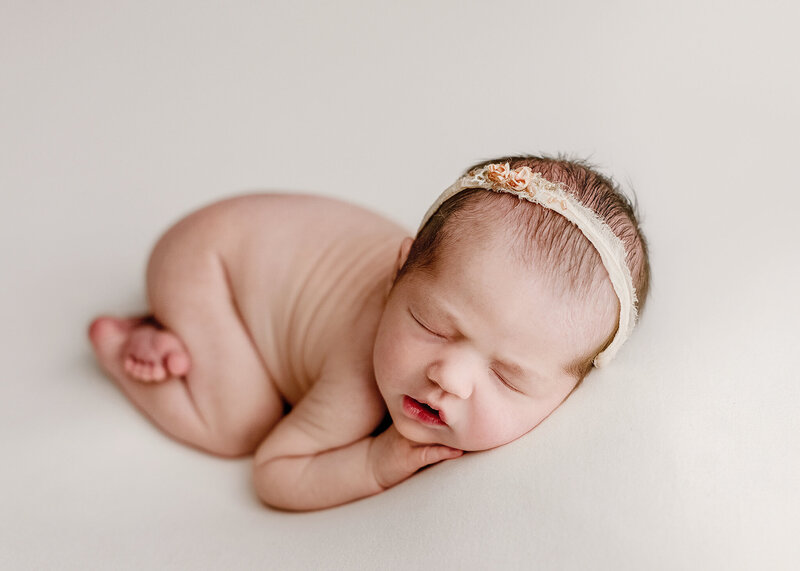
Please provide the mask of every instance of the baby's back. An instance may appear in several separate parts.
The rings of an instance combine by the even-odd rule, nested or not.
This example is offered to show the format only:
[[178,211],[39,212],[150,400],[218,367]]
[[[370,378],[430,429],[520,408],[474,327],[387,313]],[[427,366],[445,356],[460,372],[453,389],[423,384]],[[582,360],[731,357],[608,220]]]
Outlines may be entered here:
[[348,354],[363,363],[371,360],[373,334],[383,308],[384,296],[388,289],[401,239],[409,233],[390,220],[362,208],[333,199],[306,195],[260,194],[232,198],[216,203],[193,214],[189,219],[203,228],[203,240],[209,240],[221,257],[227,272],[234,303],[273,381],[287,401],[295,404],[317,378],[331,355]]

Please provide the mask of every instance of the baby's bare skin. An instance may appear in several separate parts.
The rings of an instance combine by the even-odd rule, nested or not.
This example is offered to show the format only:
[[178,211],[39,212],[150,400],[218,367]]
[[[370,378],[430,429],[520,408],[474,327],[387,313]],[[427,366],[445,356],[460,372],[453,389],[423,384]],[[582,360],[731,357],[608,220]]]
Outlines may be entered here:
[[101,364],[140,408],[166,432],[190,444],[218,454],[235,456],[252,452],[283,414],[283,401],[295,406],[326,370],[353,385],[352,390],[361,395],[359,415],[370,424],[376,424],[385,411],[374,385],[370,356],[375,332],[392,279],[397,250],[407,231],[383,217],[343,202],[318,197],[289,195],[251,195],[225,200],[193,213],[167,232],[156,247],[148,268],[148,296],[155,319],[168,329],[163,331],[135,320],[96,319],[90,333]]
[[[577,384],[588,352],[602,344],[616,328],[616,299],[608,277],[579,301],[548,280],[547,259],[536,250],[530,260],[520,261],[507,243],[516,236],[503,231],[502,221],[486,215],[454,227],[462,235],[441,248],[434,268],[414,269],[397,278],[413,242],[404,229],[377,214],[334,200],[308,196],[254,195],[221,201],[184,218],[164,235],[153,250],[147,269],[148,299],[153,318],[97,318],[89,330],[99,363],[138,407],[166,433],[183,442],[220,455],[235,456],[254,452],[254,484],[259,497],[270,506],[298,510],[328,507],[375,494],[407,478],[426,465],[506,444],[532,430],[565,400]],[[393,424],[376,434],[388,410]]]
[[409,232],[385,218],[343,202],[318,197],[281,195],[256,195],[225,201],[205,212],[207,224],[214,229],[208,240],[220,243],[219,257],[226,270],[233,301],[270,378],[283,398],[294,406],[327,368],[340,360],[343,352],[365,363],[371,362],[373,334],[381,315],[385,296],[391,286],[393,266],[400,243]]

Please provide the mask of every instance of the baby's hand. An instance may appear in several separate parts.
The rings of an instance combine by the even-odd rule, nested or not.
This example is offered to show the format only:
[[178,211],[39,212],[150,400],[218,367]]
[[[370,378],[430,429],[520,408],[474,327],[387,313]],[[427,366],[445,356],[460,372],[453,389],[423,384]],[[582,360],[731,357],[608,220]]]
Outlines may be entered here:
[[381,488],[386,489],[406,479],[425,466],[461,456],[464,451],[443,445],[433,444],[422,444],[411,441],[403,437],[392,424],[388,429],[373,439],[370,446],[368,460],[376,481]]

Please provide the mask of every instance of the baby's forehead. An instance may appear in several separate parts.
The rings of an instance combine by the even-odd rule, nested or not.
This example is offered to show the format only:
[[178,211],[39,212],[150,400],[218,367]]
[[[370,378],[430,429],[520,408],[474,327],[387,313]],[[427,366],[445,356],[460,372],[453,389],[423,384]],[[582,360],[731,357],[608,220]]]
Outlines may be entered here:
[[[610,281],[601,264],[597,264],[584,281],[577,282],[570,272],[575,267],[574,252],[544,244],[524,228],[520,228],[501,214],[494,214],[478,220],[463,219],[456,221],[449,236],[440,244],[435,262],[430,269],[432,274],[439,277],[438,284],[445,291],[459,281],[446,278],[460,276],[475,268],[495,286],[495,293],[514,297],[544,295],[567,303],[571,322],[605,322],[617,303]],[[504,287],[511,282],[519,285],[512,292]],[[592,249],[591,244],[586,244],[587,248]]]
[[[472,259],[485,257],[488,253],[492,258],[499,257],[521,268],[539,265],[546,258],[547,250],[529,227],[506,208],[492,208],[490,204],[484,206],[478,211],[462,216],[453,216],[444,226],[442,239],[438,248],[443,259],[457,255]],[[515,201],[519,200],[511,197]]]
[[563,292],[572,291],[582,294],[608,280],[608,276],[594,247],[576,226],[557,212],[511,195],[486,191],[470,198],[462,210],[448,219],[443,227],[442,251],[450,247],[465,249],[467,254],[490,252],[498,256],[505,256],[517,266],[531,268],[536,272],[549,278],[552,286]]
[[540,229],[541,223],[546,221],[546,214],[543,220],[544,209],[540,205],[519,199],[513,195],[484,191],[470,197],[458,211],[450,215],[441,229],[447,239],[442,242],[472,242],[474,246],[492,247],[505,251],[512,251],[521,248],[537,248],[541,243]]

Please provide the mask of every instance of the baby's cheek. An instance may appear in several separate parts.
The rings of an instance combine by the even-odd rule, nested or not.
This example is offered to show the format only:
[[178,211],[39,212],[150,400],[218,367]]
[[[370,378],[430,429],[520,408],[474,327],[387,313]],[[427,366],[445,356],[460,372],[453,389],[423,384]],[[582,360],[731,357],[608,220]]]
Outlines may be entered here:
[[377,346],[377,350],[375,353],[375,361],[376,371],[379,367],[384,373],[389,373],[398,366],[399,358],[399,353],[395,344],[389,343],[383,341]]
[[390,382],[392,377],[397,375],[402,365],[402,349],[397,341],[391,339],[388,335],[383,335],[379,332],[375,345],[373,353],[373,366],[376,378],[380,387]]
[[503,420],[502,415],[494,415],[484,410],[474,414],[469,424],[466,428],[464,447],[473,450],[483,450],[496,446],[500,436],[504,431]]
[[404,330],[398,327],[379,331],[376,343],[381,355],[381,359],[392,367],[402,366],[409,360],[411,355],[415,355],[417,352],[413,345],[413,340],[411,340]]
[[469,431],[474,449],[485,449],[497,447],[515,440],[530,430],[532,424],[524,418],[520,418],[518,412],[500,403],[495,403],[494,406],[488,408],[475,415],[473,423]]

